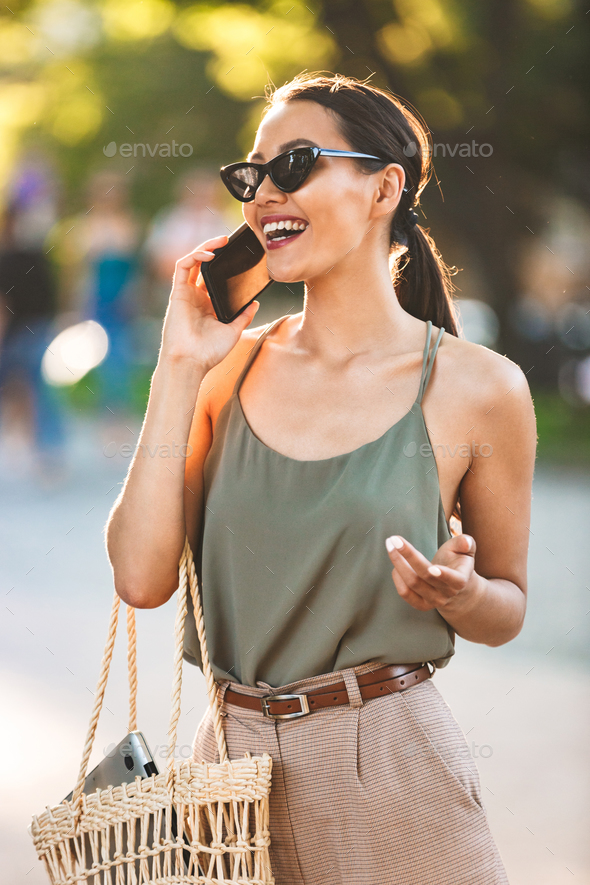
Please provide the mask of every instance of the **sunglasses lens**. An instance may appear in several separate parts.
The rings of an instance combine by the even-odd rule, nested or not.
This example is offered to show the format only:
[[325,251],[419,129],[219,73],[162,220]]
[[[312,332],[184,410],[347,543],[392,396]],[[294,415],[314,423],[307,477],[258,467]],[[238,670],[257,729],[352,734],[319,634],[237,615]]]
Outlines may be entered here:
[[[286,192],[292,191],[301,185],[311,170],[315,159],[314,155],[310,149],[304,148],[290,151],[271,164],[272,171],[271,176],[277,187]],[[251,201],[254,197],[261,178],[259,164],[243,165],[222,176],[226,184],[235,197],[243,201]]]
[[258,174],[255,168],[246,166],[233,171],[229,176],[228,182],[235,196],[239,199],[246,201],[252,199],[255,193],[258,181]]
[[294,150],[279,159],[273,166],[273,177],[278,187],[287,191],[295,190],[305,179],[311,169],[313,162],[313,156],[310,152],[303,150]]

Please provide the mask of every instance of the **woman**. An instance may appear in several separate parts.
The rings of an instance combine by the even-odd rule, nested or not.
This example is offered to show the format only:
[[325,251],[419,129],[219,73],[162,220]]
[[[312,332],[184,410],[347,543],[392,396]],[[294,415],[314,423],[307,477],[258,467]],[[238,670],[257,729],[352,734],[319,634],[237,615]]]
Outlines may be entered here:
[[[450,295],[449,272],[414,212],[429,174],[427,128],[389,94],[357,80],[309,73],[272,92],[250,158],[251,167],[224,170],[225,183],[243,203],[244,217],[266,249],[269,272],[277,281],[305,281],[304,311],[250,331],[256,303],[227,326],[216,319],[198,268],[226,238],[211,239],[178,262],[142,436],[143,450],[189,443],[187,461],[136,456],[109,522],[108,545],[118,593],[134,607],[159,607],[174,593],[185,530],[196,550],[209,647],[223,711],[230,756],[267,751],[272,755],[271,856],[276,885],[393,885],[489,885],[508,882],[482,806],[479,777],[460,728],[430,676],[454,654],[454,636],[496,647],[518,636],[525,614],[527,541],[536,431],[527,381],[518,366],[490,350],[458,339]],[[216,760],[209,712],[196,731],[194,758]],[[463,533],[452,535],[448,523],[460,500]],[[186,657],[201,664],[194,631],[186,641]],[[323,155],[309,146],[370,156]]]

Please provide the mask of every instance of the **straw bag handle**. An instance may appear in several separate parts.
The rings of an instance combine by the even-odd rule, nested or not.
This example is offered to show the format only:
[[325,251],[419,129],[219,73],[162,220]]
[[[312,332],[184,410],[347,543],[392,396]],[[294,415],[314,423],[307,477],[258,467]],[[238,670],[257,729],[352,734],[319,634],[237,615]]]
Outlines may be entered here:
[[[168,771],[168,787],[172,784],[174,769],[174,760],[177,738],[177,728],[180,715],[185,618],[187,614],[187,584],[190,588],[201,652],[203,668],[221,762],[227,761],[228,755],[217,695],[217,688],[211,668],[207,650],[203,615],[195,567],[188,537],[185,537],[185,543],[179,565],[179,581],[175,630],[175,650],[170,725],[168,733],[171,739],[167,761]],[[83,789],[103,702],[110,669],[116,636],[120,603],[120,598],[115,591],[110,617],[107,640],[102,660],[95,698],[77,781],[72,797],[76,819],[81,814]],[[137,678],[135,609],[127,605],[128,663],[130,697],[129,702],[129,732],[137,729]]]
[[190,589],[202,661],[202,668],[206,682],[208,698],[213,720],[214,729],[221,763],[228,760],[228,752],[219,705],[216,685],[210,663],[206,642],[203,612],[193,556],[188,537],[185,537],[185,543],[179,566],[179,594],[175,630],[176,642],[174,676],[172,696],[172,706],[169,733],[171,739],[168,759],[169,785],[171,783],[177,735],[177,727],[180,715],[180,708],[185,620],[187,612],[187,582]]

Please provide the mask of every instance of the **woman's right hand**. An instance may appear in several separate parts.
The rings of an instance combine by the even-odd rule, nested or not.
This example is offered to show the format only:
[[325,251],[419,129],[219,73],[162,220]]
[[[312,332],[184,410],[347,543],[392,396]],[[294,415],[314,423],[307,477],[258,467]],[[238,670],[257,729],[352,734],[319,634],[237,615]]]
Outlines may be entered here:
[[191,361],[197,364],[205,373],[222,361],[238,342],[243,331],[250,324],[260,304],[255,301],[230,323],[226,324],[218,320],[200,271],[201,263],[212,259],[215,254],[209,250],[224,246],[229,238],[225,235],[204,241],[193,251],[177,261],[171,294],[164,322],[160,359],[168,362]]

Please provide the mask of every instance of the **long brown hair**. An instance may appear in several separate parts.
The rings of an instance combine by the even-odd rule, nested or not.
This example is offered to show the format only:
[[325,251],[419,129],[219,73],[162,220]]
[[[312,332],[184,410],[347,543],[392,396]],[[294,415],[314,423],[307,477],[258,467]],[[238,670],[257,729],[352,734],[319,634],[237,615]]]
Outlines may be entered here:
[[279,88],[267,86],[265,92],[267,103],[262,115],[279,103],[301,100],[313,101],[334,112],[337,126],[352,150],[382,157],[384,161],[355,159],[361,170],[370,174],[390,163],[400,164],[405,171],[407,192],[403,194],[391,221],[390,234],[390,263],[393,281],[400,304],[410,314],[424,321],[430,320],[437,327],[443,326],[447,332],[456,336],[458,332],[452,296],[453,286],[450,278],[453,270],[446,265],[427,229],[412,223],[412,212],[418,206],[420,196],[432,174],[430,131],[418,112],[405,106],[393,95],[364,81],[338,74],[325,75],[317,72],[301,74]]

